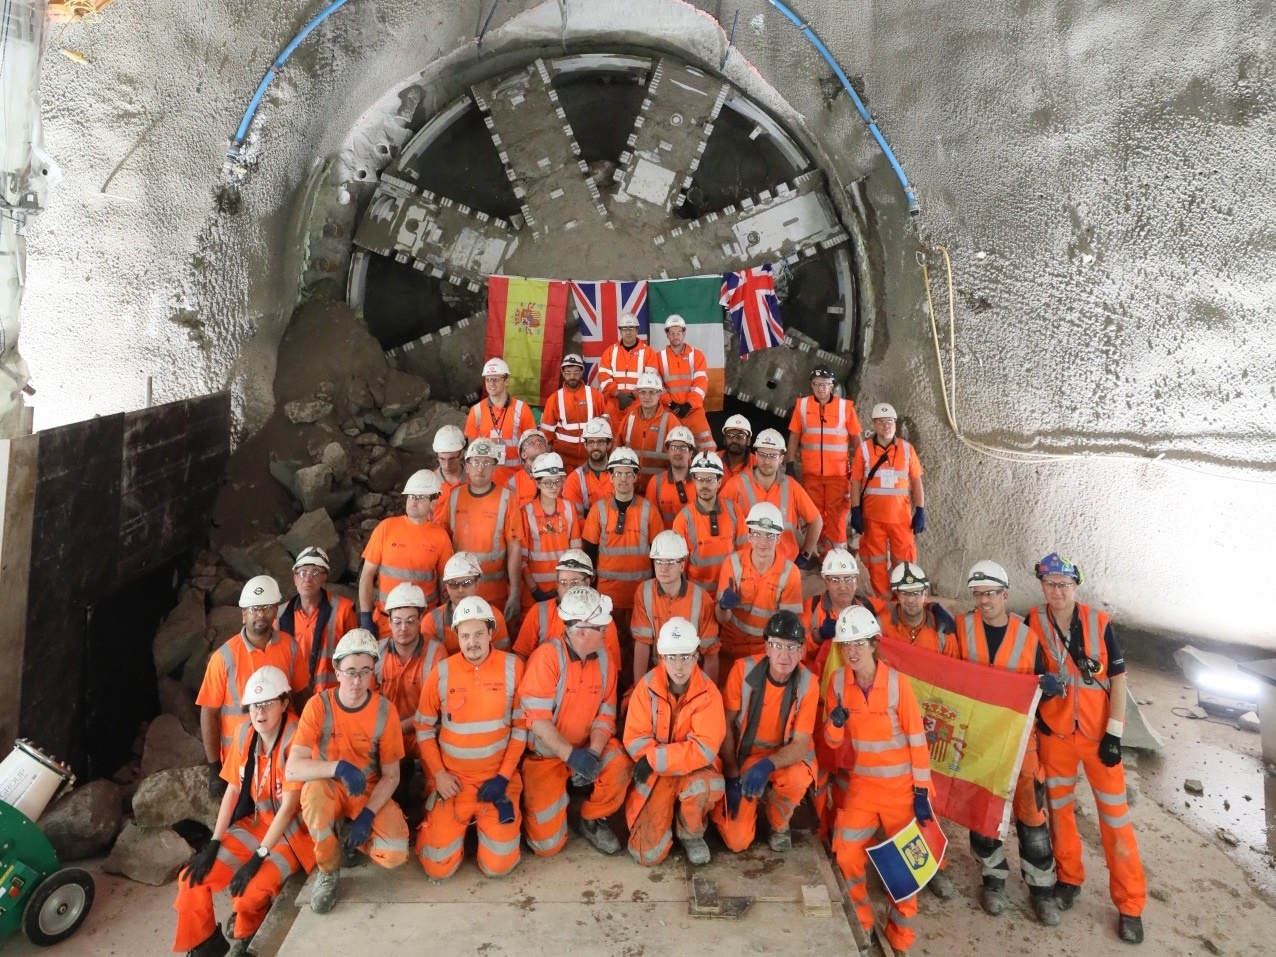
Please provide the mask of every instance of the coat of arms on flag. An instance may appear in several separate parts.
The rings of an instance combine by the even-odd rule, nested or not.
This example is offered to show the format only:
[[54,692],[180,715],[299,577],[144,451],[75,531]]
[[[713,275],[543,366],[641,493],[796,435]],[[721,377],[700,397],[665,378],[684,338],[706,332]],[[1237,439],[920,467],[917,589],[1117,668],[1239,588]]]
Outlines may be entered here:
[[749,353],[783,344],[784,332],[779,303],[776,295],[772,264],[767,264],[746,270],[724,273],[720,299],[722,305],[727,308],[738,340],[740,356],[747,359]]
[[635,281],[572,281],[571,288],[578,317],[582,344],[582,357],[586,364],[586,379],[591,380],[602,354],[609,346],[620,339],[616,323],[622,313],[631,313],[639,319],[639,338],[645,340],[648,334],[647,280]]

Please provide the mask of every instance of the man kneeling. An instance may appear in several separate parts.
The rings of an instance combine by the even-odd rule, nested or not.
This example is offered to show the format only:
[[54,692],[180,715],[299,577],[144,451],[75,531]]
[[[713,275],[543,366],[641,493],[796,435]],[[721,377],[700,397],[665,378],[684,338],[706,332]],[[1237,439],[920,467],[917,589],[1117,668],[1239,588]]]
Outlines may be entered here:
[[766,653],[737,660],[728,678],[724,694],[726,733],[720,753],[725,775],[725,801],[713,807],[713,821],[728,848],[739,853],[749,847],[755,835],[759,804],[764,803],[770,828],[769,845],[774,852],[786,852],[793,846],[788,822],[814,780],[813,734],[819,697],[817,680],[800,663],[805,634],[800,618],[786,609],[771,616],[764,629]]

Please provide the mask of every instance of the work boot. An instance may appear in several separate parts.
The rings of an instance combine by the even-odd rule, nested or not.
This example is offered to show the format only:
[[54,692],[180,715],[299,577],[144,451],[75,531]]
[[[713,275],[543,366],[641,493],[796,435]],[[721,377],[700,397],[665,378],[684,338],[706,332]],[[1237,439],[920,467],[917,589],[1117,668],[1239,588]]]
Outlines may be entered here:
[[579,830],[581,835],[598,850],[605,855],[614,855],[620,851],[620,843],[605,819],[589,820],[581,818]]
[[187,952],[187,957],[225,957],[230,947],[229,943],[223,934],[222,930],[219,925],[210,936],[193,949]]
[[1122,941],[1134,944],[1142,943],[1144,939],[1144,932],[1141,917],[1119,914],[1119,935]]
[[956,889],[952,882],[942,870],[936,872],[927,885],[933,895],[942,900],[948,900],[954,897],[956,893]]
[[1044,894],[1033,894],[1031,899],[1034,911],[1040,922],[1046,926],[1058,926],[1061,922],[1061,907],[1053,895],[1048,892]]
[[230,949],[225,957],[249,957],[249,945],[252,938],[238,938],[233,940]]
[[993,916],[1001,915],[1008,903],[1004,888],[1004,883],[990,881],[983,884],[981,891],[981,905],[985,912]]
[[770,834],[768,841],[770,849],[775,853],[785,853],[791,850],[793,845],[790,829],[787,828],[783,829],[773,829]]
[[690,863],[697,866],[702,866],[710,863],[711,857],[709,848],[703,837],[689,837],[679,838]]
[[323,914],[330,912],[335,905],[340,871],[326,872],[319,870],[316,874],[310,900],[311,908],[314,913]]
[[347,869],[353,868],[361,865],[363,859],[359,849],[346,846],[346,835],[351,824],[350,820],[346,818],[341,818],[334,824],[334,830],[341,849],[341,867]]
[[1070,910],[1080,893],[1081,889],[1080,885],[1071,884],[1061,881],[1057,881],[1054,886],[1053,895],[1054,899],[1062,910]]

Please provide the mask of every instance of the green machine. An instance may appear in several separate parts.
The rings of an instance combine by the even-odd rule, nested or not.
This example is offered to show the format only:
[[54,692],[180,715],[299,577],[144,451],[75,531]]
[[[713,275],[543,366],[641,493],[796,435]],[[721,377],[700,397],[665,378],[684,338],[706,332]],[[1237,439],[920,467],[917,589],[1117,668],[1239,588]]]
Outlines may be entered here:
[[73,935],[87,917],[94,898],[94,883],[91,875],[79,868],[61,868],[54,849],[35,823],[19,810],[0,801],[0,944],[19,928],[34,945],[52,946]]

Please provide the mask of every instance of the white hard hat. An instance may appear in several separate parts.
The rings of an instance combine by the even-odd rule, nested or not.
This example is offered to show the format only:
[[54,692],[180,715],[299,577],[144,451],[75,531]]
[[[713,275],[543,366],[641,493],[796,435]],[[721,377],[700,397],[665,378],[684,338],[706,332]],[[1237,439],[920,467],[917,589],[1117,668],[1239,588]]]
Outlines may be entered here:
[[548,477],[564,476],[566,472],[562,458],[558,453],[548,452],[537,456],[533,462],[532,471],[532,478],[537,479]]
[[981,586],[987,587],[994,586],[1008,588],[1010,584],[1008,574],[1002,566],[990,560],[980,560],[969,570],[967,586],[971,589]]
[[377,638],[369,630],[357,628],[346,632],[339,641],[332,657],[334,664],[338,663],[344,658],[348,656],[364,654],[371,656],[374,660],[380,660],[380,653]]
[[834,642],[847,642],[880,636],[881,628],[876,616],[868,609],[860,605],[851,605],[840,613],[836,622]]
[[613,432],[609,420],[603,417],[596,417],[587,421],[582,430],[582,435],[583,439],[600,438],[613,439]]
[[752,429],[750,421],[742,415],[738,414],[733,414],[723,423],[723,431],[734,430],[744,431],[752,436]]
[[585,368],[585,364],[581,356],[578,354],[571,353],[564,356],[560,364],[560,368],[570,366]]
[[631,313],[627,312],[622,312],[617,322],[617,329],[630,328],[640,328],[640,323],[637,317]]
[[476,595],[463,599],[456,605],[453,616],[452,623],[453,628],[464,622],[471,621],[486,621],[495,629],[495,616],[489,602]]
[[921,591],[928,587],[930,583],[923,570],[915,563],[904,561],[899,563],[891,570],[889,578],[891,589],[901,591]]
[[647,370],[639,374],[635,387],[636,390],[664,390],[664,384],[658,372]]
[[726,473],[721,459],[715,452],[706,450],[698,453],[694,456],[690,465],[689,472],[693,474],[704,473],[722,476]]
[[545,434],[538,429],[531,429],[522,433],[519,439],[518,446],[518,450],[521,454],[524,445],[530,440],[539,438],[545,442],[548,449],[549,441]]
[[559,558],[555,567],[555,571],[564,571],[581,572],[593,576],[595,569],[592,561],[587,553],[580,549],[567,549]]
[[278,605],[282,600],[280,589],[275,579],[268,575],[259,575],[248,580],[242,588],[239,603],[240,608],[247,608],[268,605]]
[[873,407],[871,418],[875,419],[882,418],[897,419],[895,408],[888,403],[879,403]]
[[560,619],[565,622],[578,622],[594,626],[605,626],[612,623],[612,602],[610,598],[587,586],[581,585],[573,587],[567,591],[559,602],[557,612]]
[[684,426],[677,426],[670,430],[665,439],[665,444],[666,448],[671,442],[681,442],[693,449],[695,448],[695,437],[691,430]]
[[317,566],[326,570],[330,570],[330,561],[327,552],[318,546],[307,546],[299,552],[292,567],[294,571],[306,566]]
[[858,575],[859,570],[856,558],[845,548],[832,548],[827,554],[822,565],[821,574],[825,576],[836,575]]
[[467,462],[473,458],[482,457],[490,458],[499,463],[503,457],[499,447],[496,443],[488,439],[479,438],[470,443],[465,452],[464,458]]
[[688,544],[681,534],[672,530],[666,530],[657,534],[653,540],[649,550],[649,558],[656,560],[675,560],[688,558],[689,553]]
[[776,429],[765,429],[756,436],[753,446],[754,450],[763,450],[774,451],[783,453],[788,449],[784,439]]
[[449,424],[440,427],[434,435],[432,447],[435,453],[453,453],[462,451],[466,444],[466,438],[463,431],[457,426]]
[[638,454],[632,449],[623,445],[612,450],[609,456],[607,466],[609,470],[618,467],[631,467],[637,471],[641,465]]
[[433,470],[422,469],[413,473],[406,482],[403,491],[403,495],[435,497],[441,494],[442,488],[440,478]]
[[678,327],[685,328],[687,324],[684,318],[680,315],[675,313],[676,314],[670,314],[665,320],[664,324],[666,328],[671,327]]
[[265,665],[254,672],[249,678],[244,688],[240,703],[245,707],[278,699],[290,692],[289,680],[282,670],[272,665]]
[[487,360],[483,367],[482,372],[483,377],[499,375],[508,377],[510,374],[510,370],[507,364],[502,358],[496,357]]
[[657,642],[657,653],[661,655],[672,654],[689,654],[699,651],[700,640],[695,627],[689,620],[681,617],[672,617],[661,626]]
[[412,582],[401,582],[392,589],[387,596],[384,605],[385,611],[388,613],[393,610],[404,607],[414,607],[423,610],[427,604],[423,590],[416,584]]
[[442,581],[447,582],[472,577],[477,578],[481,576],[482,571],[478,558],[472,553],[463,551],[454,553],[445,563]]
[[746,526],[750,529],[778,534],[783,532],[785,528],[783,516],[778,507],[768,502],[760,502],[752,506],[746,519]]

